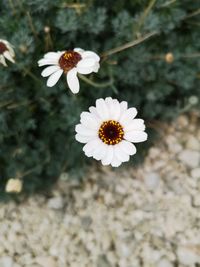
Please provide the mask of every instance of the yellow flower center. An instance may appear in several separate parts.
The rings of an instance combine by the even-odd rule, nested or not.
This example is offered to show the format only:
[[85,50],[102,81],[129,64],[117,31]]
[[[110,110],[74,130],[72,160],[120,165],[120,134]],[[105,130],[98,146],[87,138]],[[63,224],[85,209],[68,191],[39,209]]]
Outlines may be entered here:
[[109,120],[104,122],[103,122],[99,129],[98,133],[99,137],[104,143],[109,145],[113,145],[117,144],[122,141],[124,136],[124,132],[123,128],[119,122],[113,120]]
[[8,50],[6,46],[3,42],[0,42],[0,54],[2,54],[7,50]]
[[59,64],[61,68],[62,69],[63,69],[65,73],[66,73],[77,65],[78,62],[82,59],[80,54],[74,51],[67,51],[63,53],[59,60]]

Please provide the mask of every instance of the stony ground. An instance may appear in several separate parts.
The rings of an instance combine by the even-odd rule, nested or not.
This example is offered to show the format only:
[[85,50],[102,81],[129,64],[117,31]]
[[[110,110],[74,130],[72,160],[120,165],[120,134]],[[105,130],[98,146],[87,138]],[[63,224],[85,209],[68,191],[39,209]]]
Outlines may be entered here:
[[165,125],[160,129],[161,139],[150,151],[143,165],[136,169],[133,165],[131,169],[114,172],[109,168],[103,168],[97,172],[92,171],[82,184],[68,180],[63,181],[67,176],[63,176],[50,198],[36,195],[30,198],[24,203],[18,204],[14,203],[0,204],[0,267],[115,267],[181,267],[185,266],[194,267],[200,266],[200,133],[200,129],[197,118],[193,116],[189,118],[181,115],[173,125]]

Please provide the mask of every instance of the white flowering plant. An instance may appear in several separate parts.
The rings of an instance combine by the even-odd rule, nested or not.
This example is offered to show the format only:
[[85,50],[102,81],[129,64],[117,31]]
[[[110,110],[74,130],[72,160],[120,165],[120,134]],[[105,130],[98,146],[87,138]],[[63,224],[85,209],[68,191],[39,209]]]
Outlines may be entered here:
[[[168,4],[156,1],[93,1],[89,3],[43,0],[1,1],[0,6],[0,142],[0,187],[4,192],[6,183],[11,178],[22,182],[24,190],[32,191],[47,186],[58,177],[61,172],[70,172],[82,178],[84,168],[92,164],[107,165],[112,167],[127,166],[127,161],[132,167],[145,154],[153,139],[152,131],[159,129],[160,125],[157,120],[166,120],[199,105],[199,86],[198,61],[199,42],[194,43],[190,40],[197,40],[199,30],[195,23],[198,3],[180,3]],[[193,24],[186,24],[191,19]]]

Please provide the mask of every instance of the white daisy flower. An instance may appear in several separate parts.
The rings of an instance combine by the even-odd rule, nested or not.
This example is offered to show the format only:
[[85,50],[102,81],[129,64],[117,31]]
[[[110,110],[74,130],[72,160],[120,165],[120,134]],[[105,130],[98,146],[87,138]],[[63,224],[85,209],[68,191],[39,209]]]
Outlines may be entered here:
[[95,53],[91,51],[85,51],[80,48],[76,48],[73,50],[59,52],[50,52],[46,53],[42,59],[38,61],[39,68],[41,66],[50,65],[42,71],[41,75],[44,77],[50,76],[47,81],[47,87],[51,87],[55,85],[63,73],[66,74],[67,83],[71,91],[75,94],[79,92],[80,87],[78,78],[76,73],[85,74],[89,74],[93,72],[98,72],[99,66],[100,57]]
[[6,59],[12,62],[13,63],[15,63],[14,56],[15,58],[15,53],[12,46],[8,41],[0,39],[0,63],[5,66],[7,66]]
[[117,99],[113,99],[108,96],[105,100],[101,98],[96,101],[96,107],[90,107],[88,112],[82,112],[80,118],[80,124],[76,125],[75,129],[77,133],[75,139],[81,143],[85,143],[83,150],[86,156],[91,157],[97,160],[101,160],[103,165],[107,165],[111,164],[114,168],[120,166],[122,162],[126,162],[130,160],[130,155],[133,155],[137,152],[134,143],[142,142],[147,140],[147,133],[144,132],[145,128],[144,121],[141,119],[135,119],[137,112],[136,108],[128,108],[128,105],[126,101],[119,102]]

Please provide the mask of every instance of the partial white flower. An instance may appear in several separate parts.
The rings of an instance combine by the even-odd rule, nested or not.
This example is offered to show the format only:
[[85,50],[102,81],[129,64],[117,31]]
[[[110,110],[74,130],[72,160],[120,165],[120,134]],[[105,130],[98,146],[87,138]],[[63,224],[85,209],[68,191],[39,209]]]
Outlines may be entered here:
[[46,53],[42,59],[38,61],[39,68],[41,66],[51,65],[42,71],[41,75],[44,77],[49,77],[47,81],[47,87],[51,87],[55,85],[63,73],[66,74],[67,83],[71,91],[75,94],[79,92],[80,87],[78,78],[76,73],[85,74],[89,74],[93,72],[98,72],[100,65],[99,66],[100,57],[95,53],[91,51],[85,51],[80,48],[76,48],[73,50],[58,52],[50,52]]
[[13,47],[8,41],[1,39],[0,40],[0,63],[6,67],[7,66],[6,59],[12,62],[13,63],[15,63],[14,56],[15,58],[15,51],[14,53]]
[[144,132],[145,128],[144,121],[141,119],[135,119],[137,112],[136,108],[128,108],[128,105],[126,101],[119,102],[117,99],[113,99],[109,96],[105,100],[101,98],[96,101],[96,106],[89,107],[89,112],[82,112],[80,118],[80,124],[76,125],[75,129],[77,133],[75,137],[78,142],[86,144],[83,148],[85,155],[101,161],[103,165],[111,165],[114,167],[120,166],[122,162],[126,162],[130,160],[130,155],[133,155],[137,152],[134,143],[142,142],[147,140],[147,133]]

